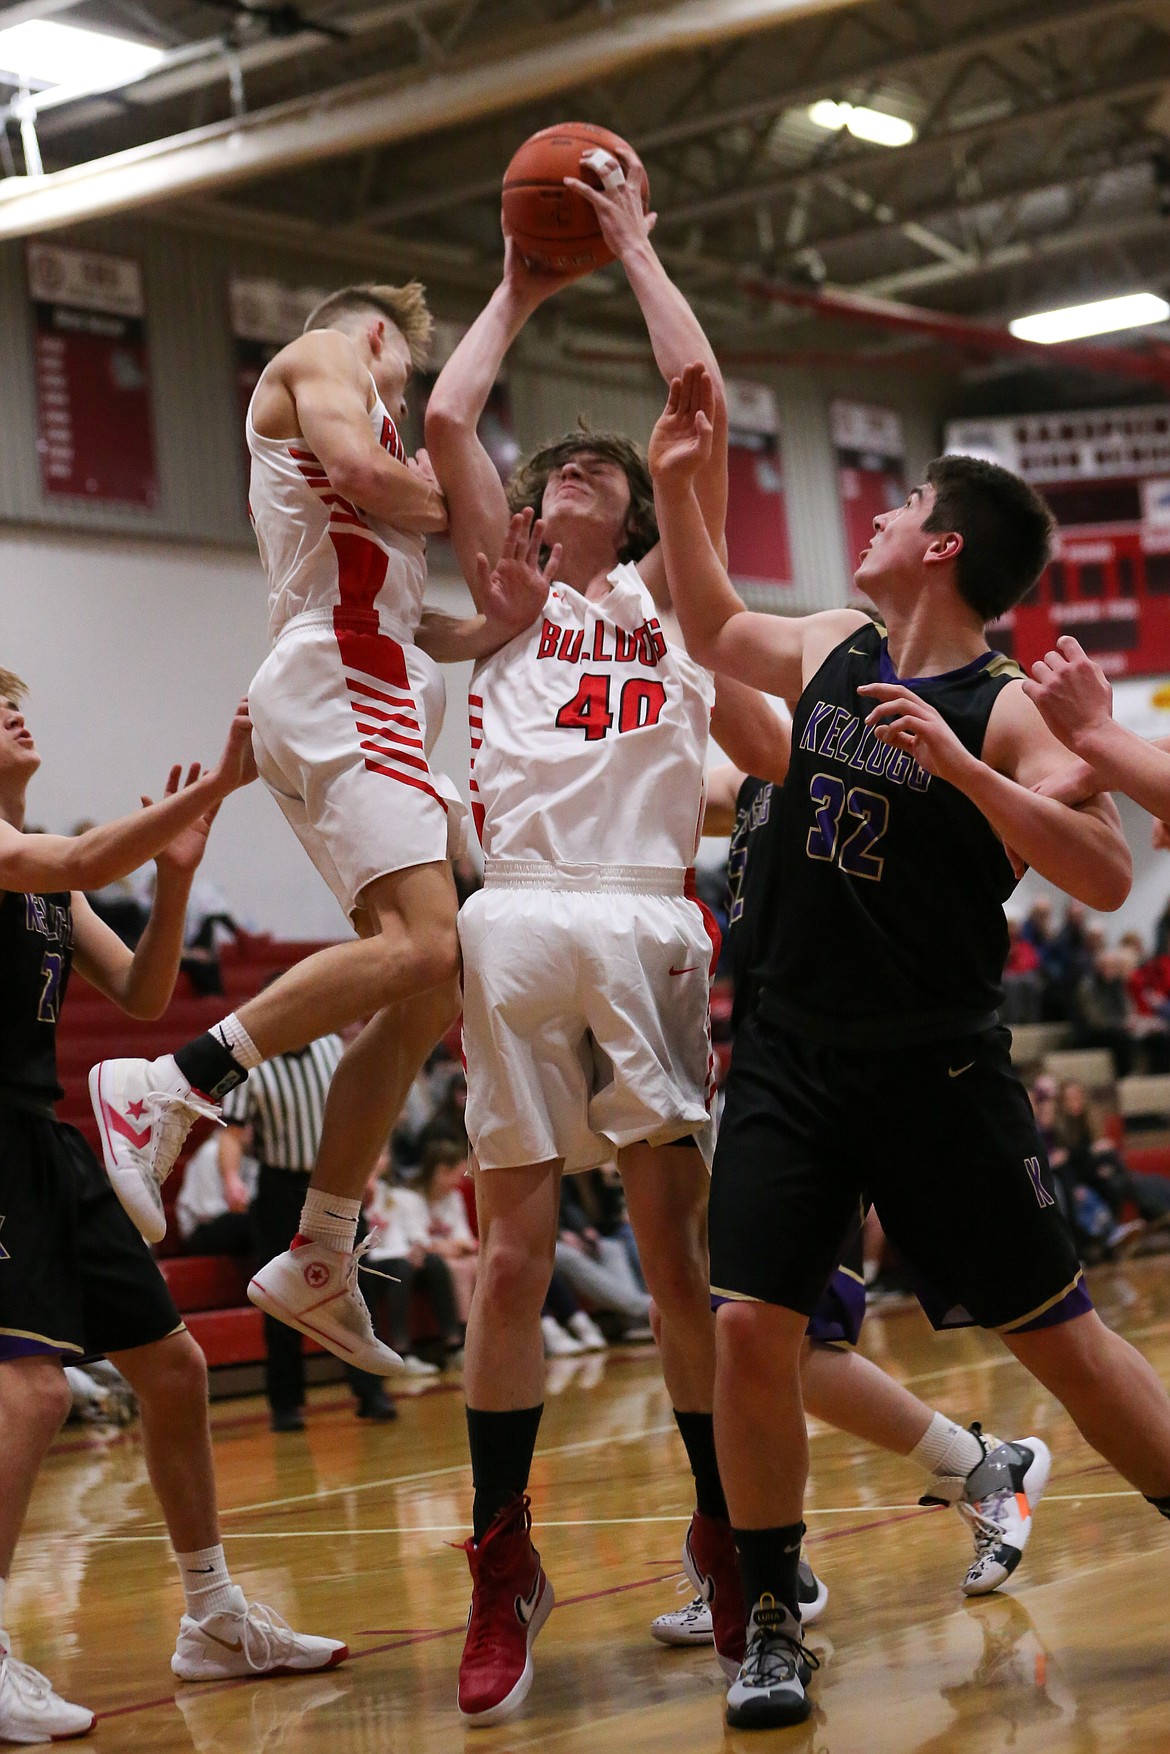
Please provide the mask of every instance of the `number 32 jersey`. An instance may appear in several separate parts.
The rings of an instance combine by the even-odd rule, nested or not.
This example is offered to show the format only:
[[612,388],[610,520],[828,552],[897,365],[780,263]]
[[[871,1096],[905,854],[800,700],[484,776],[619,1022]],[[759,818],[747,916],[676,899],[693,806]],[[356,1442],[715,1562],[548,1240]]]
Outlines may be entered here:
[[561,583],[551,588],[542,618],[474,669],[469,697],[472,806],[486,859],[579,864],[687,868],[693,864],[701,827],[705,766],[715,685],[711,674],[693,661],[677,638],[664,632],[651,594],[633,564],[621,563],[609,576],[611,589],[596,601]]
[[[856,691],[863,683],[898,682],[881,629],[868,624],[837,645],[803,691],[794,714],[791,758],[778,818],[754,850],[750,883],[759,885],[756,971],[771,1015],[811,1039],[844,1047],[891,1048],[974,1033],[995,1023],[1008,940],[1003,906],[1016,881],[1001,842],[982,813],[955,787],[926,773],[913,757],[879,741],[864,722],[874,703]],[[1004,686],[1022,674],[1015,662],[990,650],[965,667],[905,683],[937,710],[969,751],[979,757],[994,704]]]

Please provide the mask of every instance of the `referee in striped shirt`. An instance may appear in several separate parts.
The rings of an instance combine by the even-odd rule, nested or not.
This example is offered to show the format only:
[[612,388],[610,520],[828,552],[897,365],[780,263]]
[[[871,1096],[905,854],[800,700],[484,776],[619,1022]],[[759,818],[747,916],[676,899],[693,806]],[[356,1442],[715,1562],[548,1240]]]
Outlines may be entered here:
[[[245,1082],[226,1094],[222,1107],[226,1129],[220,1143],[220,1165],[227,1181],[243,1153],[245,1128],[252,1129],[251,1154],[260,1164],[256,1196],[251,1208],[255,1247],[265,1261],[287,1250],[295,1236],[321,1134],[329,1086],[344,1051],[342,1037],[332,1033],[309,1044],[306,1048],[274,1057],[251,1071]],[[265,1386],[274,1431],[295,1431],[304,1427],[305,1376],[301,1334],[265,1315],[264,1324],[266,1351]],[[358,1416],[380,1420],[393,1419],[397,1411],[380,1378],[349,1368],[346,1373],[358,1400]]]

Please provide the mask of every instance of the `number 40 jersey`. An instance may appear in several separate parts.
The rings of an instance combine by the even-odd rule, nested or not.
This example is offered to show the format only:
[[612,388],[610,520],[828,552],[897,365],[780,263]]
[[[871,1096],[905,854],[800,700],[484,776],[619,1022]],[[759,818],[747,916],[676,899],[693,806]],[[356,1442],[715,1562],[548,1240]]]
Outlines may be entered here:
[[474,669],[469,697],[472,806],[486,859],[686,869],[693,864],[700,833],[714,680],[661,625],[654,601],[634,565],[623,562],[609,576],[611,589],[596,601],[561,583],[551,588],[542,618]]

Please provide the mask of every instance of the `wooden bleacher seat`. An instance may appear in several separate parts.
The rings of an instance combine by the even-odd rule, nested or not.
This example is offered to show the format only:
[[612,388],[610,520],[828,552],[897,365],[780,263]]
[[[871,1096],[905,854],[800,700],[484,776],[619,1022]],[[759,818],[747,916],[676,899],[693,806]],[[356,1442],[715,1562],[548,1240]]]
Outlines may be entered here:
[[1090,1091],[1110,1090],[1116,1081],[1116,1069],[1112,1056],[1107,1049],[1063,1049],[1045,1053],[1043,1060],[1043,1071],[1061,1082],[1077,1082]]
[[1070,1025],[1062,1023],[1013,1024],[1011,1056],[1016,1067],[1030,1068],[1039,1066],[1047,1053],[1057,1049],[1068,1040],[1071,1033]]
[[1170,1126],[1170,1074],[1134,1075],[1121,1079],[1117,1085],[1117,1096],[1119,1109],[1127,1124],[1137,1121],[1155,1121]]

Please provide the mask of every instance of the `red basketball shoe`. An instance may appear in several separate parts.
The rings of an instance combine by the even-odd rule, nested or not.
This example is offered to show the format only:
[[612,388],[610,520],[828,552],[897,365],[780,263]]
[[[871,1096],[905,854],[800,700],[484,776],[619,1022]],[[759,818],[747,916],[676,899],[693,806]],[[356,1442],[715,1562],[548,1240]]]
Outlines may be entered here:
[[730,1524],[723,1520],[705,1515],[696,1510],[684,1542],[683,1563],[686,1573],[698,1593],[710,1606],[717,1659],[727,1678],[734,1679],[743,1663],[746,1649],[746,1612],[738,1561]]
[[528,1694],[533,1678],[531,1647],[554,1605],[554,1592],[531,1541],[530,1501],[527,1496],[515,1499],[500,1511],[477,1546],[471,1538],[463,1544],[472,1574],[473,1593],[459,1677],[458,1702],[462,1718],[478,1727],[497,1723],[518,1709]]

